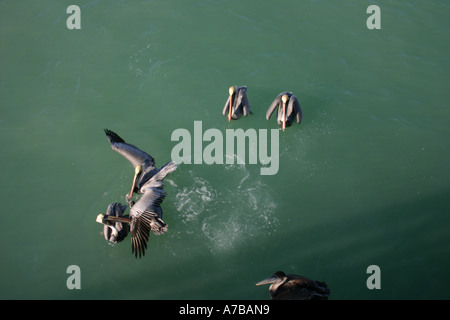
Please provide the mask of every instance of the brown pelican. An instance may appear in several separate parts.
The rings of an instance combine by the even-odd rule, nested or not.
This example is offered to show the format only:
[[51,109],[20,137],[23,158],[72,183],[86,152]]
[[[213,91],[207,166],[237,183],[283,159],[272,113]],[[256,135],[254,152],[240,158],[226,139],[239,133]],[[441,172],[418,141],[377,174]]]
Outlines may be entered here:
[[299,103],[298,98],[290,92],[281,92],[275,99],[270,106],[266,114],[266,119],[269,120],[272,114],[277,107],[278,111],[277,119],[278,125],[282,127],[283,131],[292,124],[295,118],[298,124],[300,124],[302,120],[302,110]]
[[[114,244],[123,241],[126,237],[128,233],[128,225],[124,224],[121,222],[112,222],[106,220],[104,224],[103,235],[107,241]],[[111,203],[107,208],[105,216],[109,216],[122,217],[127,207],[128,206],[117,203]]]
[[286,275],[283,271],[277,271],[274,275],[257,283],[257,285],[271,284],[269,290],[272,300],[327,300],[330,293],[326,283],[308,279],[299,275],[291,274]]
[[[98,214],[96,221],[100,223],[119,222],[130,224],[130,228],[132,247],[132,251],[136,257],[144,255],[148,240],[150,229],[155,235],[160,235],[167,231],[167,225],[163,222],[162,217],[163,213],[160,205],[165,197],[165,193],[163,189],[163,181],[167,174],[176,170],[177,165],[171,161],[159,169],[155,167],[154,158],[143,151],[132,145],[127,143],[115,133],[109,130],[105,129],[106,134],[111,143],[111,147],[130,161],[135,168],[135,174],[130,192],[126,197],[130,204],[130,211],[129,216],[119,217],[109,215]],[[139,199],[135,204],[130,200],[134,191],[143,195]]]
[[239,119],[242,115],[246,116],[251,113],[250,109],[250,105],[247,96],[247,86],[231,86],[229,89],[229,96],[225,104],[223,111],[223,115],[228,115],[228,121],[235,120]]

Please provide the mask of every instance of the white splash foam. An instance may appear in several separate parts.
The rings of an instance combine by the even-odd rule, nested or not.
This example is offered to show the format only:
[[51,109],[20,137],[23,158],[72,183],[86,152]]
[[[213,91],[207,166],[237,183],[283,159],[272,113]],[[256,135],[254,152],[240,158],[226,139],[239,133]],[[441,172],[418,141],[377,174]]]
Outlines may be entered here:
[[269,187],[261,181],[260,174],[255,174],[254,180],[250,172],[244,169],[243,175],[236,188],[231,189],[218,183],[215,187],[207,180],[197,176],[194,172],[189,171],[191,184],[183,187],[176,195],[175,206],[184,224],[192,225],[191,230],[197,228],[202,231],[194,233],[200,237],[205,237],[208,241],[208,245],[212,253],[231,249],[247,240],[262,234],[269,234],[277,229],[278,222],[276,211],[276,203],[272,197]]

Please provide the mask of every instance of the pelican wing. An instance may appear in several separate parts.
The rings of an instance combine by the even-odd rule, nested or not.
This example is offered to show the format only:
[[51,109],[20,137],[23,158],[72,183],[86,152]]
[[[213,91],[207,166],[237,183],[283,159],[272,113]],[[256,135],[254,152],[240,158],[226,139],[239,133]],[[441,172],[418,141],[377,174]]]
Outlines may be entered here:
[[162,211],[160,205],[166,195],[161,187],[157,187],[152,187],[146,188],[144,193],[141,197],[130,210],[131,223],[130,228],[132,247],[132,251],[136,257],[140,257],[144,255],[149,237],[150,229],[156,234],[162,234],[167,230],[167,226],[160,217],[162,216]]
[[227,98],[225,105],[223,109],[223,114],[224,116],[228,114],[230,100],[230,96],[228,96],[228,100]]
[[152,179],[144,185],[140,190],[143,194],[133,207],[135,210],[142,211],[149,211],[157,214],[162,219],[162,211],[160,206],[165,197],[165,193],[163,187],[163,181],[156,181]]
[[292,274],[287,276],[290,280],[284,284],[286,286],[299,288],[303,288],[309,290],[318,294],[323,294],[330,293],[330,290],[328,288],[326,283],[310,279],[298,275],[294,275]]
[[245,95],[245,93],[246,87],[237,87],[236,90],[235,94],[235,98],[234,105],[236,109],[242,104],[243,95]]
[[242,88],[239,93],[240,99],[243,109],[243,115],[246,116],[250,113],[250,106],[249,101],[247,95],[246,88],[248,87],[242,87]]
[[111,148],[123,156],[135,167],[140,164],[146,167],[150,166],[154,166],[155,164],[154,158],[145,152],[141,150],[135,146],[125,142],[120,136],[111,130],[105,129],[105,133],[107,137],[111,144]]
[[314,289],[317,283],[313,280],[306,278],[302,276],[291,274],[287,275],[287,276],[289,280],[284,285],[287,287],[301,287],[310,289]]
[[136,257],[144,255],[148,240],[150,230],[159,235],[167,231],[167,226],[162,219],[162,211],[161,204],[165,197],[165,193],[163,187],[163,180],[167,174],[177,169],[177,165],[173,162],[170,162],[164,166],[147,182],[142,186],[140,190],[143,194],[130,210],[131,223],[130,230],[132,241],[132,251]]
[[283,94],[284,93],[280,93],[274,100],[268,109],[266,113],[266,119],[269,120],[272,114],[275,110],[276,108],[280,106],[281,108],[282,102],[281,98]]
[[303,118],[302,111],[300,104],[297,97],[294,95],[290,97],[289,108],[293,110],[296,116],[296,120],[298,124],[300,124]]
[[144,211],[150,211],[158,214],[159,218],[163,219],[162,218],[162,210],[160,205],[165,197],[165,193],[163,187],[163,181],[166,176],[170,173],[176,170],[177,166],[173,161],[171,161],[159,169],[159,171],[155,174],[141,187],[140,192],[143,194],[137,203],[132,208],[136,207],[137,210]]
[[275,290],[272,292],[271,290],[272,299],[277,300],[302,300],[323,299],[327,299],[330,291],[324,282],[320,282],[313,280],[297,275],[287,275],[288,281],[285,282]]
[[151,221],[157,214],[150,212],[141,212],[136,210],[133,205],[130,211],[131,222],[130,223],[130,229],[131,237],[132,251],[135,255],[136,259],[139,255],[139,258],[145,254],[146,249],[149,236],[149,232],[151,228]]

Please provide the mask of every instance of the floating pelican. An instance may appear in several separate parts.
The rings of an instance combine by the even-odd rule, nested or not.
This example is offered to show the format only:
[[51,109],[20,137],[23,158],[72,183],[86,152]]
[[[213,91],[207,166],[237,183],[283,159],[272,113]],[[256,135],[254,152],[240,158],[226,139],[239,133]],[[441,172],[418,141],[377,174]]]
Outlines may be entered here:
[[[128,225],[124,224],[121,222],[117,222],[105,221],[104,225],[103,234],[107,241],[114,244],[123,241],[126,237],[128,233]],[[128,206],[117,203],[111,203],[108,207],[105,216],[123,217],[123,214]]]
[[330,293],[326,283],[308,279],[299,275],[291,274],[286,275],[283,271],[277,271],[274,275],[257,283],[256,286],[267,284],[271,284],[269,290],[272,300],[327,300]]
[[[131,189],[126,197],[130,204],[130,212],[129,216],[119,217],[109,215],[98,214],[96,221],[103,224],[111,222],[120,222],[130,224],[130,228],[132,247],[132,251],[136,257],[140,257],[145,254],[150,230],[156,235],[160,235],[167,231],[167,226],[162,219],[163,212],[160,205],[165,197],[165,193],[163,189],[163,181],[167,174],[176,170],[177,165],[171,161],[159,169],[155,167],[154,158],[143,151],[132,145],[127,143],[115,133],[109,130],[105,129],[106,134],[111,143],[111,147],[130,161],[135,168],[135,173]],[[134,191],[143,195],[139,199],[135,204],[131,200]]]
[[277,119],[278,125],[282,127],[283,131],[292,124],[295,118],[298,124],[300,124],[302,120],[302,110],[299,103],[298,98],[290,92],[281,92],[275,99],[270,106],[266,114],[266,119],[269,120],[272,114],[277,107],[278,111]]
[[223,111],[223,115],[228,115],[228,121],[240,119],[242,115],[246,116],[251,113],[250,109],[250,105],[247,96],[247,86],[231,86],[229,89],[229,96],[225,104]]

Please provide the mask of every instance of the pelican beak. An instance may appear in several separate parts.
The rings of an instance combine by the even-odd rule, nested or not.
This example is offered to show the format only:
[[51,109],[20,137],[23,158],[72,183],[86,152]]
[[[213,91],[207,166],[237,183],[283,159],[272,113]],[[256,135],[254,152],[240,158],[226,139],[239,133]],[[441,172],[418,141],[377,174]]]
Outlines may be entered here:
[[104,214],[99,214],[96,218],[96,222],[103,224]]
[[257,283],[256,282],[256,286],[264,285],[267,284],[271,284],[277,281],[278,280],[280,280],[276,277],[272,276],[270,277],[265,279]]
[[286,120],[287,122],[286,115],[286,103],[288,102],[289,98],[290,97],[286,94],[285,93],[282,97],[283,106],[282,115],[282,129],[284,133],[286,126]]
[[230,102],[229,106],[228,119],[229,123],[231,121],[232,109],[232,95],[230,95]]
[[233,98],[233,93],[234,95],[235,90],[234,86],[230,87],[229,90],[230,102],[229,106],[228,119],[229,123],[231,121],[231,117],[234,112],[232,109],[233,101],[232,102]]
[[127,196],[131,199],[136,183],[136,180],[139,173],[141,173],[142,167],[141,165],[137,165],[135,169],[135,174],[133,180],[131,189],[129,195]]

